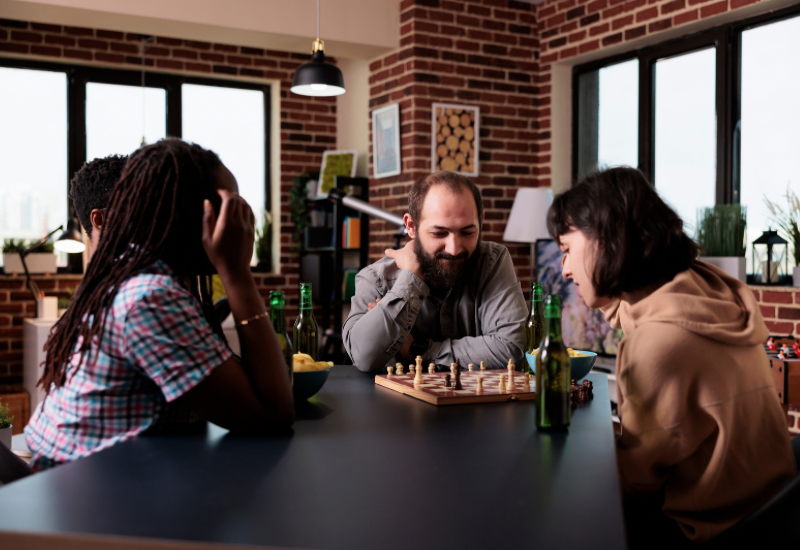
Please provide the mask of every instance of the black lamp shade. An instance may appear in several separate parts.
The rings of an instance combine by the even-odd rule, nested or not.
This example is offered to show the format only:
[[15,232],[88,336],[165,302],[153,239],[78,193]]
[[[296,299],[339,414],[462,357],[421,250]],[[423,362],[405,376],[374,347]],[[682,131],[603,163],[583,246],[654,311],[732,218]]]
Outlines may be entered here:
[[321,49],[312,54],[311,61],[299,67],[294,74],[291,91],[299,95],[323,97],[334,96],[344,94],[345,90],[342,72],[338,67],[325,62],[325,56]]
[[68,221],[67,228],[61,235],[54,244],[54,247],[60,251],[68,253],[80,253],[84,251],[86,247],[83,241],[82,236],[77,223],[73,218]]

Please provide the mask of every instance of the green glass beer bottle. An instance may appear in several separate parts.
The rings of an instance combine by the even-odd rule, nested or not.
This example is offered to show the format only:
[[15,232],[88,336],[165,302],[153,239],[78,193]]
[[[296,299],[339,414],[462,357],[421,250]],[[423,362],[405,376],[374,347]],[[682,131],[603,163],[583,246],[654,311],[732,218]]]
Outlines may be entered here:
[[536,361],[536,427],[543,430],[562,430],[568,428],[570,423],[570,359],[562,338],[561,323],[561,297],[556,295],[548,295],[545,301],[545,324],[544,337],[539,350]]
[[293,348],[287,332],[285,312],[285,296],[283,291],[272,291],[270,295],[270,318],[281,348],[287,367],[291,384],[293,384]]
[[318,358],[318,326],[313,314],[312,303],[312,287],[311,283],[300,283],[300,300],[299,313],[293,328],[293,347],[296,353],[305,353],[312,357],[315,362]]
[[531,286],[530,308],[528,317],[525,326],[525,353],[531,353],[539,346],[543,338],[544,320],[542,312],[542,284],[538,282],[534,282]]

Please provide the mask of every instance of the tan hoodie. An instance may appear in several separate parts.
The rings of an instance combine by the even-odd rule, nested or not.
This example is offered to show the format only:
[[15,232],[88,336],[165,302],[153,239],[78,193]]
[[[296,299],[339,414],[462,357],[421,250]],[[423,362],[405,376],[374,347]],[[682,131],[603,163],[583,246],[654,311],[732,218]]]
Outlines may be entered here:
[[619,348],[616,368],[618,403],[623,432],[616,445],[622,488],[627,494],[664,491],[663,513],[677,521],[686,536],[699,543],[711,539],[759,507],[794,476],[796,468],[785,417],[778,400],[767,357],[761,345],[769,336],[753,294],[745,285],[706,263],[699,262],[634,305],[619,300],[602,309],[613,326],[624,329],[625,336]]

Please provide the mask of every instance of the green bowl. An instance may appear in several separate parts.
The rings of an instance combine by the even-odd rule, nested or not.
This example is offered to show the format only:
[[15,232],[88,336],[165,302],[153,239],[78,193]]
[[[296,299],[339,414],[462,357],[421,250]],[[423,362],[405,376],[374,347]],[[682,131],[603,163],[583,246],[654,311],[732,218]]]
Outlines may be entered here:
[[317,394],[324,384],[328,377],[332,366],[325,369],[313,371],[294,372],[293,392],[295,401],[304,401]]
[[[597,358],[597,354],[593,352],[580,350],[575,350],[575,351],[587,355],[580,357],[570,357],[570,369],[571,373],[570,378],[578,381],[582,380],[591,370]],[[536,355],[526,353],[526,359],[531,370],[535,372],[536,364]]]

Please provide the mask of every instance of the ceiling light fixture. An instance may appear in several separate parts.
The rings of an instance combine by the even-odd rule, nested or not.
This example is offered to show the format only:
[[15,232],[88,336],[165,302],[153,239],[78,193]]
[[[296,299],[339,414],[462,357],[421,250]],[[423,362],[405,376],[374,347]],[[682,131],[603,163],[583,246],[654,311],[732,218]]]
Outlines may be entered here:
[[337,96],[345,93],[342,71],[332,64],[325,62],[324,43],[320,38],[320,7],[319,0],[317,0],[317,37],[313,44],[311,61],[299,67],[294,74],[291,90],[295,94],[307,96],[322,97]]

